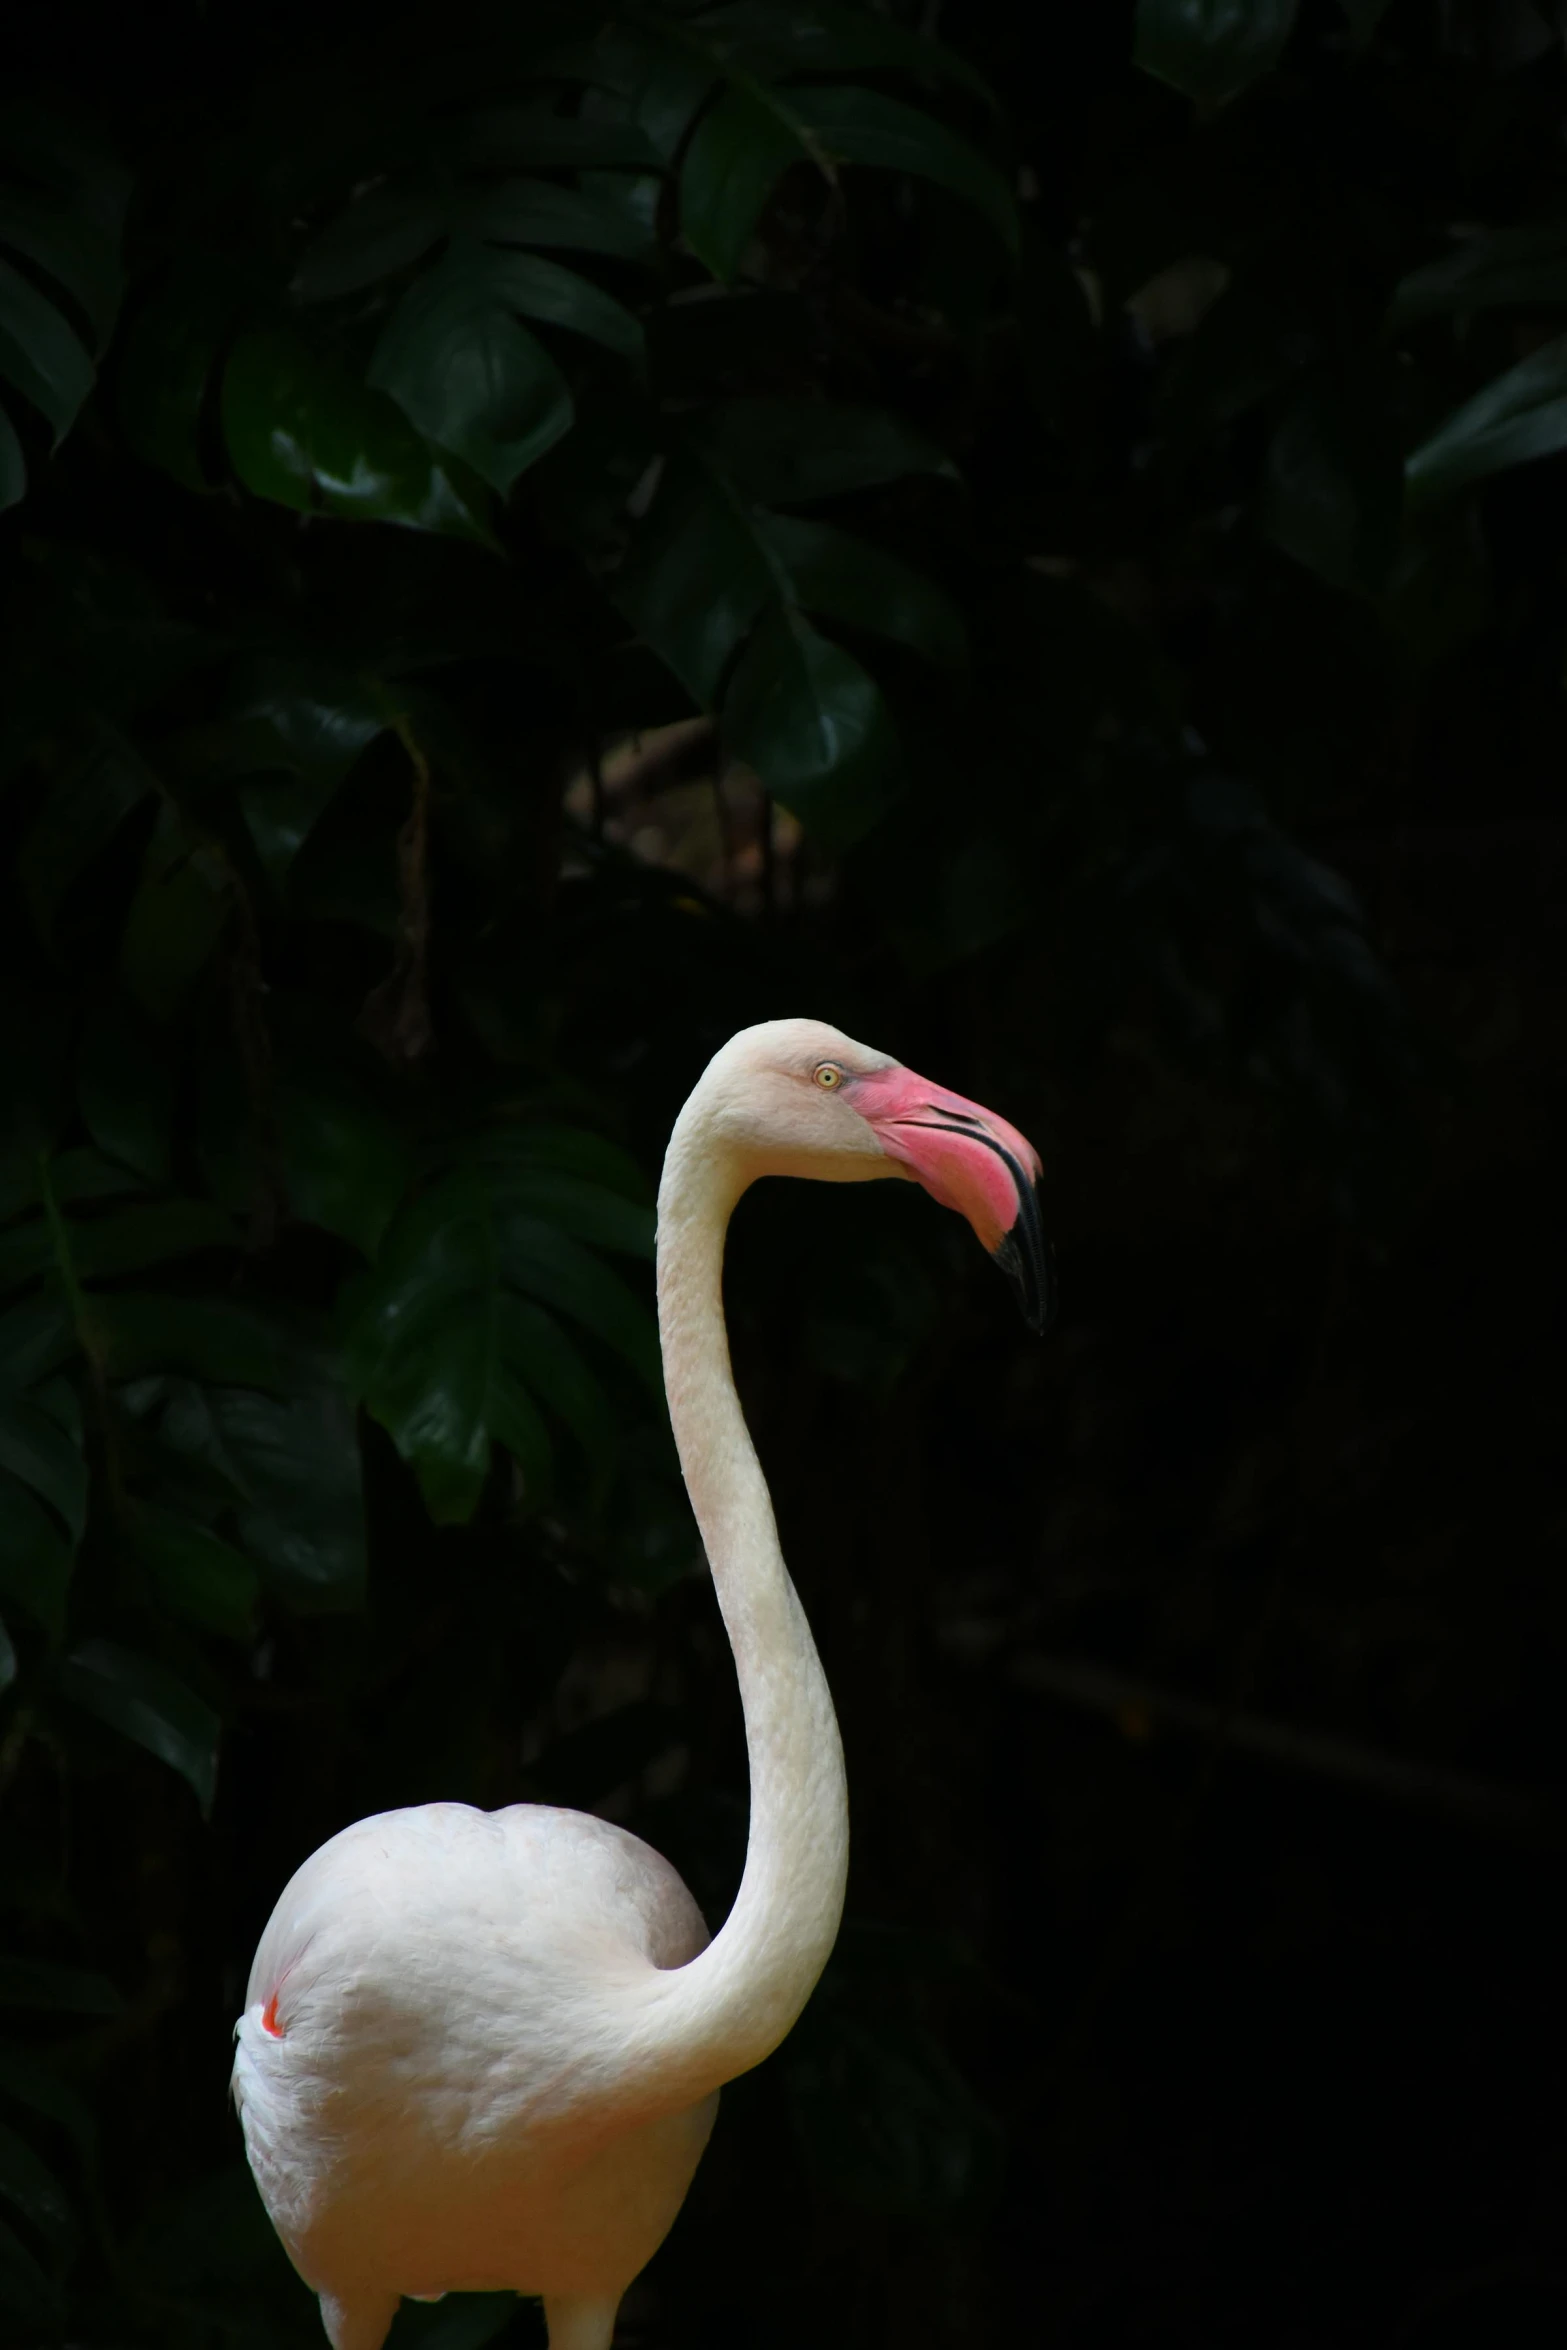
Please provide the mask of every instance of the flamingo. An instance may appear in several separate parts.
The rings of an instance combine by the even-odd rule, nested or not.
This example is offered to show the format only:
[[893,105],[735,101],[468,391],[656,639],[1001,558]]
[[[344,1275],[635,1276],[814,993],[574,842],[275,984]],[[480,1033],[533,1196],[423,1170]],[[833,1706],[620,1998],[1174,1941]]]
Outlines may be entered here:
[[902,1176],[962,1213],[1017,1285],[1026,1319],[1042,1330],[1050,1303],[1033,1149],[1010,1124],[821,1023],[783,1019],[740,1031],[712,1059],[674,1125],[658,1197],[657,1292],[666,1391],[685,1481],[710,1564],[743,1698],[752,1808],[742,1885],[716,1939],[672,1865],[625,1829],[567,1810],[524,1804],[491,1813],[443,1802],[372,1816],[342,1830],[306,1860],[285,1889],[259,1942],[239,2023],[233,2085],[253,2174],[280,2239],[319,2303],[332,2350],[380,2350],[403,2297],[504,2289],[543,2299],[551,2350],[609,2350],[620,2298],[672,2226],[710,2133],[721,2085],[760,2063],[792,2028],[833,1947],[843,1904],[849,1840],[844,1762],[829,1688],[779,1547],[769,1495],[731,1374],[721,1292],[725,1229],[743,1191],[765,1173],[843,1182]]

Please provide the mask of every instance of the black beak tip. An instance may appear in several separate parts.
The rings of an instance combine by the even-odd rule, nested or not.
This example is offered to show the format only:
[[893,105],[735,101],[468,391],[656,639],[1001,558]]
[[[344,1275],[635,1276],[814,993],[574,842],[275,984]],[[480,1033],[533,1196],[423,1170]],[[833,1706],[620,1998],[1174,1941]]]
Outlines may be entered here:
[[1020,1185],[1019,1216],[993,1253],[993,1260],[1012,1284],[1026,1325],[1037,1334],[1044,1335],[1054,1320],[1057,1304],[1057,1283],[1054,1251],[1044,1236],[1037,1196],[1031,1185],[1025,1193]]

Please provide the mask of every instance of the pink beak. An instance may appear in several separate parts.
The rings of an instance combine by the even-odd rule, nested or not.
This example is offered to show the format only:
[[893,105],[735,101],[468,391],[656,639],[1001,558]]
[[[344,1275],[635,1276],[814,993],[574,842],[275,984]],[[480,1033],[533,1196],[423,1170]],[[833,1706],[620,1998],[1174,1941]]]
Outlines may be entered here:
[[1043,1232],[1036,1187],[1042,1170],[1037,1154],[1018,1130],[989,1111],[900,1067],[854,1079],[853,1102],[870,1123],[887,1155],[898,1161],[938,1202],[965,1215],[988,1252],[1013,1282],[1026,1320],[1035,1331],[1044,1331],[1054,1310],[1053,1264]]

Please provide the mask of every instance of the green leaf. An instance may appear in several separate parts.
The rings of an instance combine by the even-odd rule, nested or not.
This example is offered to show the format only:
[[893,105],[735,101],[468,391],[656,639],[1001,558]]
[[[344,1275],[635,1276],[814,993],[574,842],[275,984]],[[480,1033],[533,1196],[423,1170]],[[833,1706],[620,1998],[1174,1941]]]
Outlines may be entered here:
[[1567,301],[1567,221],[1530,222],[1508,229],[1463,238],[1449,253],[1403,278],[1393,293],[1388,324],[1396,331],[1432,317],[1504,307],[1550,307]]
[[717,279],[729,284],[737,274],[764,208],[779,179],[792,164],[814,159],[802,125],[772,95],[735,87],[703,117],[685,152],[680,177],[681,226],[692,250]]
[[487,247],[469,248],[469,266],[482,269],[496,300],[511,310],[573,332],[629,357],[640,358],[646,344],[641,322],[619,302],[580,274],[541,256]]
[[69,1359],[75,1348],[75,1334],[62,1301],[48,1295],[29,1299],[0,1317],[0,1395],[16,1395],[31,1387]]
[[1412,501],[1427,506],[1469,484],[1516,465],[1537,460],[1567,448],[1567,335],[1543,346],[1459,407],[1407,460],[1404,474]]
[[115,373],[119,422],[133,454],[198,493],[212,487],[202,460],[200,433],[203,414],[223,349],[239,313],[240,295],[231,273],[215,275],[210,264],[196,260],[177,270],[170,282],[134,317],[119,352]]
[[100,350],[113,326],[123,284],[116,236],[100,221],[36,190],[26,195],[0,194],[0,240],[52,277],[87,318]]
[[1293,28],[1299,0],[1137,0],[1134,62],[1187,97],[1212,105],[1234,96],[1278,63]]
[[372,1298],[350,1337],[346,1358],[351,1381],[417,1474],[430,1512],[437,1523],[462,1523],[473,1515],[487,1473],[499,1358],[496,1316],[498,1281],[494,1236],[485,1186],[463,1174],[448,1177],[414,1204],[394,1229]]
[[908,74],[922,83],[953,82],[994,110],[997,102],[986,80],[963,57],[928,36],[862,9],[830,6],[770,6],[763,0],[733,0],[733,4],[704,11],[700,21],[704,34],[747,70],[760,75],[887,72]]
[[15,1682],[18,1667],[15,1649],[4,1622],[0,1619],[0,1695]]
[[367,1564],[360,1454],[353,1412],[341,1382],[321,1363],[302,1376],[297,1373],[282,1398],[239,1387],[210,1393],[206,1401],[223,1455],[236,1474],[243,1501],[236,1515],[237,1532],[248,1553],[261,1562],[271,1583],[298,1611],[313,1613],[346,1612],[364,1605]]
[[1390,0],[1339,0],[1343,11],[1350,24],[1357,48],[1362,47],[1374,36]]
[[52,2171],[23,2139],[4,2122],[0,2120],[0,2198],[8,2202],[57,2249],[69,2247],[77,2232],[75,2217],[66,2191]]
[[736,669],[724,704],[723,728],[729,746],[832,855],[853,844],[878,820],[897,794],[898,753],[889,718],[874,680],[846,653],[817,634],[797,612],[779,606],[758,627]]
[[52,1641],[60,1641],[65,1631],[67,1601],[73,1566],[72,1548],[31,1491],[13,1476],[0,1476],[0,1595],[24,1610]]
[[507,1280],[519,1292],[570,1316],[620,1355],[641,1376],[656,1397],[662,1397],[662,1375],[656,1331],[651,1317],[617,1277],[557,1228],[534,1217],[497,1209],[495,1228],[496,1256]]
[[218,1298],[167,1296],[124,1292],[96,1297],[92,1311],[105,1343],[108,1369],[115,1378],[130,1378],[152,1371],[182,1370],[219,1384],[253,1387],[286,1394],[298,1369],[281,1333],[261,1314]]
[[645,225],[634,212],[603,197],[541,180],[518,179],[504,184],[476,200],[463,216],[460,224],[469,236],[502,244],[564,248],[635,260],[647,257],[652,241]]
[[48,1229],[41,1218],[32,1218],[0,1234],[0,1294],[36,1280],[53,1262],[53,1249]]
[[318,360],[298,337],[282,332],[253,332],[239,340],[223,377],[222,412],[225,436],[238,478],[255,494],[302,512],[320,511],[347,518],[388,521],[408,528],[490,543],[482,506],[451,468],[434,457],[393,401]]
[[519,1169],[492,1177],[492,1195],[497,1208],[541,1217],[572,1236],[597,1247],[652,1259],[654,1252],[654,1211],[615,1192],[565,1171]]
[[933,473],[957,481],[957,469],[938,447],[902,419],[884,410],[774,397],[721,400],[693,421],[693,440],[749,496],[768,506],[805,503],[858,491],[914,474]]
[[795,516],[760,515],[757,528],[788,575],[796,599],[809,612],[901,642],[937,666],[962,671],[968,666],[967,640],[961,616],[949,597],[933,582],[889,554],[831,526]]
[[87,1016],[78,1062],[77,1100],[86,1128],[102,1151],[154,1185],[167,1181],[171,1169],[175,1071],[164,1047],[163,1033],[122,994],[115,994]]
[[4,412],[0,410],[0,511],[4,511],[19,502],[25,494],[27,479],[24,453],[15,431]]
[[483,257],[459,252],[408,290],[384,329],[371,360],[369,382],[389,395],[429,440],[456,453],[501,495],[569,430],[574,417],[570,392],[555,363],[536,338],[521,326],[496,291]]
[[217,848],[189,840],[172,805],[165,804],[147,848],[137,889],[127,913],[120,951],[120,971],[136,1003],[153,1020],[168,1021],[207,963],[227,925],[233,904],[226,863]]
[[67,891],[86,868],[111,842],[127,819],[157,788],[156,779],[131,745],[105,724],[97,723],[88,750],[52,774],[43,801],[24,840],[18,860],[21,876],[38,933],[47,940]]
[[46,418],[53,429],[53,445],[58,448],[92,389],[96,374],[86,349],[57,307],[5,261],[0,259],[0,371]]
[[[572,1341],[555,1317],[527,1299],[508,1294],[501,1299],[500,1327],[504,1359],[523,1383],[556,1413],[575,1438],[590,1469],[601,1478],[614,1462],[617,1432],[615,1418],[603,1390]],[[512,1450],[511,1441],[503,1427],[497,1431]]]
[[61,1670],[61,1693],[176,1770],[194,1789],[203,1818],[209,1815],[215,1791],[219,1717],[176,1675],[156,1660],[102,1639],[87,1642],[68,1657]]
[[447,200],[442,192],[425,187],[401,188],[376,187],[368,191],[339,216],[306,248],[289,290],[303,302],[317,302],[359,292],[414,264],[446,231]]
[[656,169],[661,159],[646,131],[634,121],[592,114],[563,115],[541,106],[500,106],[480,110],[463,121],[452,147],[456,158],[465,167],[489,170],[511,168],[538,170],[589,168]]
[[973,147],[926,113],[880,92],[853,86],[839,88],[810,86],[789,91],[789,107],[808,135],[836,161],[890,170],[929,180],[973,206],[993,228],[1008,254],[1016,255],[1020,240],[1015,203],[1004,181]]
[[137,1204],[74,1226],[73,1253],[78,1273],[85,1279],[114,1278],[205,1249],[237,1246],[237,1237],[227,1213],[211,1201],[178,1199]]
[[1352,592],[1377,592],[1387,577],[1397,548],[1402,497],[1399,451],[1386,426],[1387,407],[1375,378],[1308,381],[1284,414],[1269,445],[1259,520],[1266,535],[1331,587]]
[[678,453],[667,462],[651,510],[635,536],[614,590],[617,607],[702,707],[713,708],[726,669],[778,583],[746,509],[707,470]]
[[121,2013],[123,2002],[111,1982],[100,1973],[48,1961],[0,1955],[0,2007],[109,2017]]
[[274,1104],[289,1202],[296,1215],[343,1238],[368,1257],[374,1255],[407,1184],[412,1165],[405,1138],[389,1119],[341,1079],[324,1072],[318,1077],[291,1076],[279,1088]]
[[308,1613],[345,1612],[363,1604],[366,1563],[361,1471],[354,1414],[326,1350],[297,1347],[287,1395],[269,1395],[241,1386],[206,1387],[179,1377],[157,1383],[162,1412],[157,1432],[166,1451],[202,1468],[231,1498],[238,1536],[247,1556],[259,1562],[271,1586],[294,1608]]
[[142,1508],[133,1521],[132,1548],[152,1584],[160,1605],[203,1628],[232,1639],[245,1640],[254,1630],[259,1581],[251,1561],[204,1526],[165,1510]]
[[232,703],[218,721],[178,736],[165,754],[204,788],[222,776],[238,781],[240,802],[256,851],[275,884],[283,885],[292,862],[361,756],[393,724],[390,697],[376,682],[300,653],[251,661],[234,677]]
[[19,1479],[49,1504],[64,1524],[74,1545],[80,1541],[86,1518],[89,1484],[78,1431],[74,1434],[32,1401],[17,1399],[0,1402],[0,1467]]
[[53,2335],[60,2322],[59,2291],[7,2223],[0,2221],[0,2305],[28,2327]]

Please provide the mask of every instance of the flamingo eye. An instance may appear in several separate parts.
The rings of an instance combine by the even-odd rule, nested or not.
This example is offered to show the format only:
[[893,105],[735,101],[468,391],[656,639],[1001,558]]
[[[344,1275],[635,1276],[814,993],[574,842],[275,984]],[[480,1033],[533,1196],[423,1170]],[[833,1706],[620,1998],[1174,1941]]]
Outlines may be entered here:
[[841,1067],[830,1062],[824,1062],[815,1068],[814,1079],[818,1086],[825,1090],[835,1090],[844,1083],[845,1073]]

